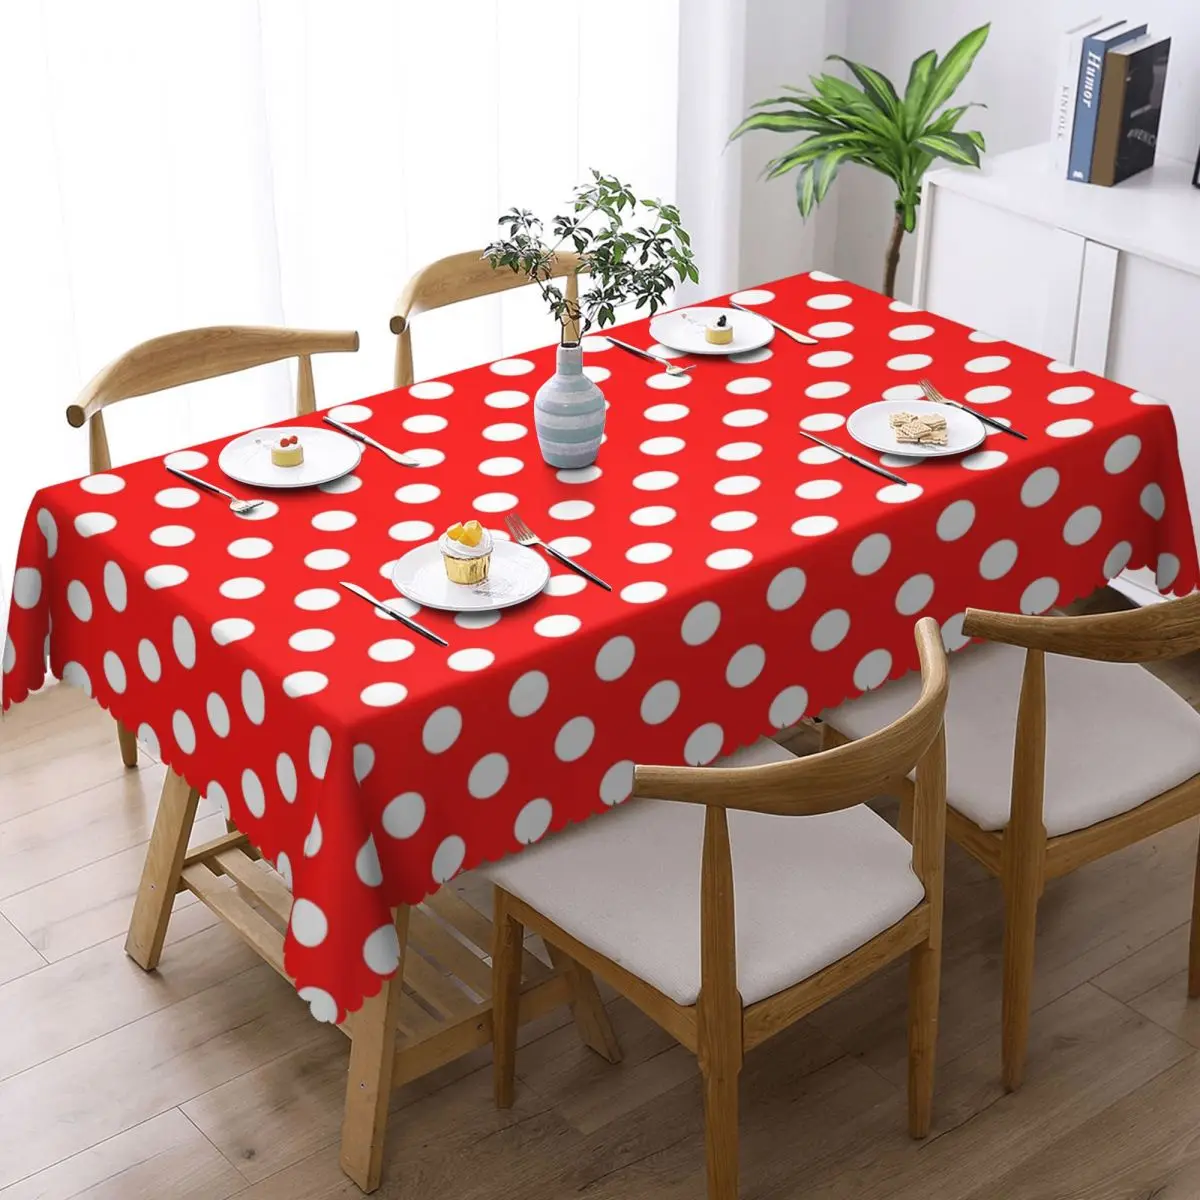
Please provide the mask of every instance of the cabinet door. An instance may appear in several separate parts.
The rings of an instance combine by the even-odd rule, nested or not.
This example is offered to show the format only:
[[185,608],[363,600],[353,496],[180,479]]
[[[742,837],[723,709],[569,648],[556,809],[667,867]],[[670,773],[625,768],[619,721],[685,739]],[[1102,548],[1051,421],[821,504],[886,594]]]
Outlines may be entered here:
[[1082,238],[933,184],[927,188],[923,202],[914,303],[920,307],[1063,361],[1073,361],[1075,333],[1086,242]]

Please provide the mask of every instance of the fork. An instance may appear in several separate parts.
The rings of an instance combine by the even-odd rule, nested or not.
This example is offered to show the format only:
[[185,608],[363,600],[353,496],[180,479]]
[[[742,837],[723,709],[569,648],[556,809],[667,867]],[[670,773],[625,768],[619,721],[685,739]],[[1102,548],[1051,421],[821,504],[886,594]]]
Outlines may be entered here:
[[918,383],[929,402],[955,407],[974,417],[989,426],[1024,440],[1028,440],[1028,436],[998,420],[976,410],[958,401],[948,399],[927,379],[922,379]]
[[694,365],[679,366],[659,356],[635,346],[607,335],[602,335],[613,345],[635,355],[656,363],[664,368],[665,373],[672,376],[683,376],[694,369]]
[[240,516],[249,514],[264,504],[262,499],[247,500],[241,499],[222,488],[176,467],[166,466],[168,471],[199,489],[221,496],[230,502],[229,507],[235,514]]
[[525,547],[539,546],[559,562],[607,591],[613,590],[609,584],[561,552],[538,538],[518,514],[514,513],[505,518],[506,525],[514,541]]
[[384,445],[361,431],[340,422],[325,414],[322,419],[343,434],[380,451],[393,461],[400,465],[410,467],[417,467],[417,463],[398,452]]

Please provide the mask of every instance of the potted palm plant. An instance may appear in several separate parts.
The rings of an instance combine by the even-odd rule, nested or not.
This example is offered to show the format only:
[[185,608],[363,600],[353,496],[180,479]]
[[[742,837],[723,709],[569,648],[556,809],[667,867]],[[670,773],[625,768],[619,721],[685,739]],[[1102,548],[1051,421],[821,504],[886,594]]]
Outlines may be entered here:
[[[596,384],[583,374],[581,337],[589,328],[615,324],[618,307],[628,304],[655,314],[675,284],[700,279],[677,206],[654,199],[638,199],[627,184],[593,170],[591,181],[576,188],[570,211],[551,218],[551,241],[545,237],[545,224],[528,210],[513,207],[499,218],[501,237],[486,248],[483,255],[494,268],[508,268],[535,283],[560,326],[556,374],[543,384],[535,397],[535,427],[544,460],[553,467],[579,467],[593,463],[602,440],[605,414],[604,396]],[[567,294],[552,282],[561,250],[574,252],[572,274],[589,276],[591,284],[577,295]]]
[[836,55],[830,57],[847,65],[857,84],[827,74],[811,77],[812,91],[785,85],[786,95],[757,102],[752,113],[729,135],[731,140],[755,130],[807,136],[764,167],[765,178],[772,179],[794,170],[798,209],[805,219],[825,197],[843,162],[858,163],[888,176],[896,185],[895,215],[884,264],[883,291],[892,298],[903,235],[914,230],[923,174],[936,158],[978,168],[985,141],[980,131],[957,132],[956,125],[972,104],[944,107],[965,77],[988,36],[990,25],[986,24],[966,34],[940,61],[935,51],[927,51],[912,63],[903,97],[888,78],[872,68]]

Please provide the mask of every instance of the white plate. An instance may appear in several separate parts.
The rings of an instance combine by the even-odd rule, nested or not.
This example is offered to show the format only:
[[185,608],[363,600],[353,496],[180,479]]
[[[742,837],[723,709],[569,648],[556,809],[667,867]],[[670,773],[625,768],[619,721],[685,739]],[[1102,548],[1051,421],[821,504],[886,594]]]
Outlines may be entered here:
[[[768,344],[775,335],[775,328],[759,315],[731,308],[711,307],[699,307],[680,310],[655,316],[650,323],[650,334],[659,344],[694,355],[728,355],[756,350]],[[733,327],[734,336],[730,343],[719,345],[706,342],[704,326],[724,313]]]
[[[239,483],[268,488],[294,488],[318,485],[338,479],[356,468],[362,457],[362,444],[352,438],[329,430],[307,426],[303,427],[280,427],[251,431],[231,441],[220,452],[217,465],[227,475]],[[297,467],[279,467],[271,462],[270,447],[280,437],[297,435],[304,445],[304,461]]]
[[468,585],[452,583],[447,576],[438,543],[430,542],[409,551],[396,562],[392,571],[392,580],[400,593],[420,605],[445,611],[464,612],[512,607],[538,595],[549,581],[550,571],[545,558],[538,551],[495,537],[488,578],[480,584]]
[[[913,458],[938,457],[962,454],[974,449],[984,441],[987,432],[984,424],[975,417],[952,406],[935,404],[921,400],[904,401],[884,400],[864,406],[851,414],[846,425],[847,433],[861,444],[877,451]],[[890,415],[897,412],[907,412],[917,415],[939,415],[946,418],[948,441],[946,446],[905,444],[898,442],[889,422]]]

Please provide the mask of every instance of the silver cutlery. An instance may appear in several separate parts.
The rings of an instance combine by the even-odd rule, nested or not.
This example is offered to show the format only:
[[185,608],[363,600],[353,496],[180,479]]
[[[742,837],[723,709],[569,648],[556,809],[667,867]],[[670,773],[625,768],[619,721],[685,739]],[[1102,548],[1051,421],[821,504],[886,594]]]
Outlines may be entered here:
[[323,421],[335,428],[340,432],[380,451],[397,464],[408,467],[417,467],[419,464],[399,452],[393,450],[366,434],[327,415],[323,415]]
[[681,376],[694,369],[694,365],[679,366],[653,353],[607,335],[603,335],[611,344],[626,351],[642,358],[656,363],[664,368],[666,374],[674,376]]
[[180,469],[168,465],[166,468],[169,472],[201,490],[218,495],[228,500],[230,509],[239,516],[248,514],[260,507],[263,503],[262,499],[248,500],[240,499],[233,494],[218,486]]
[[862,467],[901,485],[908,486],[909,481],[885,468],[801,429],[799,434],[809,440]]
[[927,379],[923,379],[918,382],[926,397],[930,402],[952,406],[976,418],[987,425],[1023,440],[1028,440],[1028,436],[996,419],[974,409],[958,401],[949,399],[942,395],[938,389]]
[[561,552],[537,537],[517,513],[505,517],[506,525],[514,541],[525,547],[539,546],[559,562],[607,591],[613,590],[609,584]]
[[398,621],[414,632],[445,648],[449,643],[434,632],[408,617],[397,612],[362,588],[355,584],[345,581],[340,581],[340,586],[366,601],[382,612]]
[[798,343],[812,345],[820,344],[820,340],[789,328],[757,311],[739,304],[731,300],[730,305],[737,310],[759,316],[765,320],[777,330]]

